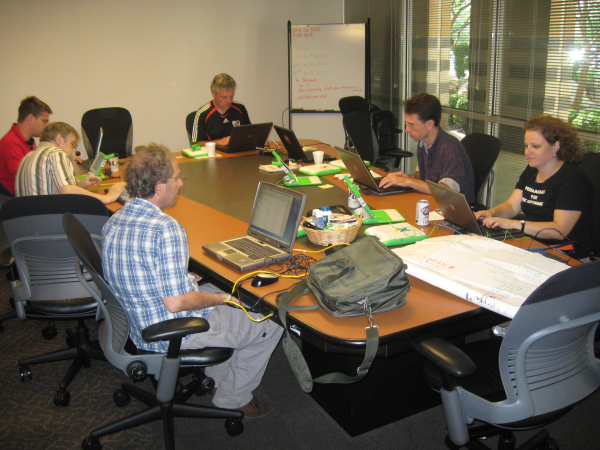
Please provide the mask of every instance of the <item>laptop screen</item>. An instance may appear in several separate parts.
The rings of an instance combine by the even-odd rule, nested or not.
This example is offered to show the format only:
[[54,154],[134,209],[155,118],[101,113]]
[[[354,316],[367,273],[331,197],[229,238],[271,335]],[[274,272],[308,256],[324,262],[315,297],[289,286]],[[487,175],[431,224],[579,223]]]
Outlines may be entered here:
[[377,182],[373,178],[369,170],[362,159],[358,154],[348,151],[336,146],[335,149],[355,181],[376,191],[379,190]]
[[90,167],[89,172],[94,175],[98,175],[104,166],[105,160],[105,156],[102,152],[98,152],[95,157],[94,161]]
[[301,217],[303,205],[303,194],[287,189],[274,186],[260,181],[258,188],[250,221],[248,232],[251,236],[261,235],[265,235],[286,245],[291,246],[295,238],[298,227],[298,223]]

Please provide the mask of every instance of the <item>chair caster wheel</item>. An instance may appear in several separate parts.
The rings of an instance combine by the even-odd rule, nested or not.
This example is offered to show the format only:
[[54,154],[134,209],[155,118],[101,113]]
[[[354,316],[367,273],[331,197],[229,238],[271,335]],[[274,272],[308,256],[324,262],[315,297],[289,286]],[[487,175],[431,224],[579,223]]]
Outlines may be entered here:
[[200,387],[195,391],[195,395],[197,396],[201,396],[205,395],[215,387],[215,383],[213,379],[209,377],[205,377],[200,380]]
[[85,450],[101,450],[102,446],[97,438],[87,437],[82,443],[82,449]]
[[69,405],[71,396],[69,392],[67,391],[63,391],[59,390],[55,393],[54,398],[54,404],[57,406],[63,406],[65,407]]
[[19,369],[21,381],[24,382],[32,379],[32,376],[31,371],[29,366],[21,366]]
[[131,399],[130,394],[121,389],[119,389],[115,391],[113,395],[113,399],[116,405],[120,407],[124,407],[128,405],[129,404]]
[[543,450],[559,450],[559,445],[555,439],[548,437],[544,443],[545,444],[539,447],[539,448]]
[[244,430],[244,426],[241,419],[227,419],[225,423],[225,427],[228,434],[233,437],[239,436]]
[[52,326],[46,326],[42,331],[42,336],[47,340],[52,340],[57,335],[57,331],[56,327]]

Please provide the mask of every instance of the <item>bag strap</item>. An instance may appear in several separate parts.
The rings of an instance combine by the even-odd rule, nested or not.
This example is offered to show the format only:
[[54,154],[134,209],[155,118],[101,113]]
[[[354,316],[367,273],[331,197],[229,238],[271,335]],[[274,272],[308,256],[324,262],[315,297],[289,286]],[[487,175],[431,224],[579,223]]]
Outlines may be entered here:
[[309,393],[312,391],[313,383],[330,384],[350,384],[359,381],[365,377],[376,355],[379,341],[378,328],[371,323],[366,329],[366,345],[365,354],[362,362],[357,369],[357,375],[353,377],[339,372],[326,374],[314,380],[299,347],[292,339],[287,326],[287,310],[314,310],[320,308],[320,305],[300,306],[290,306],[291,301],[297,296],[308,293],[308,289],[306,286],[306,278],[294,285],[290,291],[277,295],[279,318],[283,325],[285,332],[282,341],[283,347],[291,367],[303,391]]

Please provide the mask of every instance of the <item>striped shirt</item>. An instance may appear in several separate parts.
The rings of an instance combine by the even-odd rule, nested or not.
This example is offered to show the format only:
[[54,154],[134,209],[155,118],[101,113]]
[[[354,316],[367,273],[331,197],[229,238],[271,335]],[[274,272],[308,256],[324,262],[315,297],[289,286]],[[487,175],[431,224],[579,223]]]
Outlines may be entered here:
[[142,330],[152,324],[179,317],[199,317],[207,319],[213,307],[198,310],[173,313],[169,312],[161,298],[183,295],[194,290],[201,291],[193,275],[188,273],[189,251],[187,236],[184,229],[175,219],[164,213],[154,203],[135,197],[111,217],[103,227],[102,256],[103,269],[106,280],[117,298],[121,301],[130,319],[130,338],[138,348],[151,351],[165,352],[169,345],[165,342],[148,343],[141,336]]
[[15,189],[17,197],[35,195],[53,195],[58,194],[59,189],[64,186],[76,184],[73,165],[68,156],[64,151],[51,142],[44,141],[40,143],[39,147],[35,150],[28,153],[21,161],[18,168],[15,180]]

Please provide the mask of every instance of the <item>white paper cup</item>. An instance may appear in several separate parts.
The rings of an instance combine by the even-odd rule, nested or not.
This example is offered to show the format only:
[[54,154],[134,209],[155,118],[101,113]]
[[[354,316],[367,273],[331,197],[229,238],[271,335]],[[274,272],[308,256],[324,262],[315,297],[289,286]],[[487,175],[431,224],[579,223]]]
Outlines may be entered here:
[[314,163],[317,165],[319,165],[323,163],[324,153],[324,151],[315,151],[311,154],[313,155]]
[[119,170],[119,166],[118,161],[119,163],[119,157],[114,157],[109,159],[109,163],[111,171],[112,174],[117,173]]
[[208,154],[209,157],[213,157],[215,156],[215,152],[216,146],[215,142],[206,142],[205,147],[207,148]]

